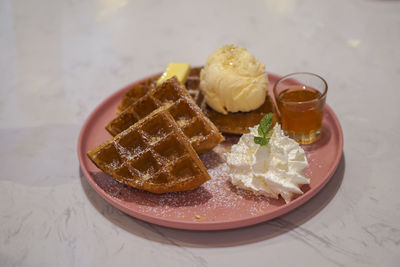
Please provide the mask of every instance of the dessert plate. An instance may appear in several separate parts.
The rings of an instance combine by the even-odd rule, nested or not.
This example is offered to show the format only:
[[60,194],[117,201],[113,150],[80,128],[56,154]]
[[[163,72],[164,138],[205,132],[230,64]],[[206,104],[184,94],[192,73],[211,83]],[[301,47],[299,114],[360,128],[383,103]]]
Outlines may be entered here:
[[[82,171],[89,183],[98,194],[109,203],[118,209],[134,217],[151,223],[174,228],[192,230],[217,230],[237,228],[252,225],[272,219],[288,212],[303,204],[316,194],[330,179],[334,173],[341,159],[343,147],[343,136],[340,124],[332,109],[326,104],[324,113],[321,138],[315,144],[304,147],[310,166],[306,171],[307,176],[311,178],[311,184],[302,187],[303,194],[286,204],[282,198],[276,200],[254,195],[234,188],[227,180],[229,172],[224,160],[224,153],[239,140],[239,136],[226,135],[226,141],[210,151],[199,156],[207,168],[212,179],[193,191],[173,193],[158,195],[134,189],[120,183],[98,169],[89,159],[86,155],[87,151],[102,143],[111,137],[104,127],[112,119],[116,116],[115,112],[123,94],[140,80],[131,84],[113,94],[101,103],[92,113],[82,127],[78,143],[78,155]],[[269,73],[270,87],[281,77]]]

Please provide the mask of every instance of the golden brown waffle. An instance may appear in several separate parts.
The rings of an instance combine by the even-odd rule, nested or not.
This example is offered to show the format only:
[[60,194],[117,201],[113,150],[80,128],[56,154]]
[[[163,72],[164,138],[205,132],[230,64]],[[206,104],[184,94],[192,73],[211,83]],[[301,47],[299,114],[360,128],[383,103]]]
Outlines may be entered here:
[[[124,94],[120,103],[117,108],[116,113],[119,114],[133,103],[143,96],[152,89],[156,88],[156,83],[161,74],[157,74],[136,84],[126,92]],[[201,68],[196,67],[191,69],[188,77],[186,83],[185,83],[190,95],[196,99],[203,99],[203,95],[201,93],[198,89],[199,83],[199,77]],[[188,89],[190,88],[195,88],[193,89]]]
[[154,89],[150,91],[123,111],[120,115],[107,124],[106,128],[112,135],[116,135],[128,128],[142,118],[146,116],[156,109],[160,107],[168,104],[168,110],[177,122],[179,127],[189,139],[191,144],[197,153],[201,153],[211,149],[224,140],[224,138],[215,126],[203,113],[199,107],[193,100],[182,84],[178,81],[175,76]]
[[[200,90],[200,73],[201,67],[195,67],[197,68],[192,68],[186,82],[186,88],[195,101],[201,108],[206,116],[210,119],[221,132],[232,134],[239,134],[248,133],[248,128],[257,125],[260,121],[267,113],[271,112],[275,115],[273,117],[275,122],[277,121],[277,117],[275,107],[269,95],[267,95],[264,104],[256,110],[248,112],[243,112],[229,113],[225,115],[215,111],[206,104],[204,97]],[[147,91],[152,89],[159,75],[156,75],[131,89],[123,96],[121,104],[119,106],[119,110],[122,110],[129,106],[127,103],[133,103],[136,99],[132,97],[140,94],[145,87]]]
[[97,167],[120,182],[136,188],[159,194],[169,192],[174,192],[190,190],[194,189],[210,179],[209,174],[190,143],[188,139],[179,128],[175,120],[168,111],[168,105],[158,109],[121,133],[88,152],[87,155]]
[[[136,84],[125,92],[120,103],[117,108],[116,113],[119,114],[133,103],[143,96],[152,89],[156,87],[156,83],[161,74],[151,76],[150,78],[145,79],[140,82]],[[191,69],[189,75],[185,84],[188,89],[190,95],[198,99],[199,95],[201,99],[203,98],[202,93],[198,91],[199,85],[200,67],[196,67]]]
[[119,114],[130,105],[142,97],[150,90],[155,87],[155,84],[157,80],[160,75],[156,75],[142,81],[131,88],[124,94],[120,103],[117,108],[116,113]]

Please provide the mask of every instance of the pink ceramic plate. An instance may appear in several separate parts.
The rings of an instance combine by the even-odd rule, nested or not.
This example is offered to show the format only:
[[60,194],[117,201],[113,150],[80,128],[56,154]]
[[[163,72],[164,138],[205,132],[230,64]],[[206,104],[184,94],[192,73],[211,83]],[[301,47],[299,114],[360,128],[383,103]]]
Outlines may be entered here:
[[[221,154],[238,141],[238,136],[226,136],[226,141],[215,149],[202,155],[201,158],[208,170],[212,179],[193,191],[158,195],[134,189],[119,183],[109,176],[100,171],[86,156],[86,152],[110,138],[104,127],[115,115],[115,111],[124,92],[131,88],[135,82],[110,96],[95,109],[84,124],[80,134],[78,145],[78,154],[81,168],[89,183],[105,200],[115,207],[128,214],[139,219],[156,224],[174,228],[196,230],[214,230],[229,229],[247,226],[266,221],[286,213],[294,209],[307,201],[317,193],[329,180],[334,173],[342,156],[343,138],[341,127],[338,120],[330,107],[326,105],[323,121],[323,134],[318,142],[305,148],[310,165],[307,174],[311,179],[311,184],[302,187],[304,194],[298,197],[287,205],[282,199],[276,200],[261,197],[257,197],[234,188],[226,181],[229,174]],[[270,88],[280,77],[273,74],[268,74],[271,84]]]

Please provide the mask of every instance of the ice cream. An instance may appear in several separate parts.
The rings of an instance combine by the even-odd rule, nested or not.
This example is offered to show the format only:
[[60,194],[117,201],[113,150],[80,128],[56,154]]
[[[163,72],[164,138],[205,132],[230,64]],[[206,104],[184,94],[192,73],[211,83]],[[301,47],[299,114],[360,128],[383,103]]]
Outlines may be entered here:
[[267,88],[268,78],[266,73],[264,64],[259,61],[244,48],[241,48],[234,45],[225,45],[214,51],[208,58],[205,65],[202,69],[200,75],[200,86],[208,105],[215,110],[224,114],[241,111],[246,112],[256,109],[264,103],[267,92]]
[[305,176],[304,171],[308,166],[308,162],[304,151],[297,142],[284,135],[284,133],[281,129],[279,124],[276,124],[269,142],[265,147],[254,143],[254,136],[257,136],[257,126],[250,129],[250,133],[242,135],[238,143],[232,146],[231,152],[227,153],[227,165],[229,166],[231,173],[230,179],[233,185],[246,190],[269,197],[278,198],[280,194],[286,202],[289,203],[296,194],[303,194],[300,188],[301,185],[310,183],[310,179]]

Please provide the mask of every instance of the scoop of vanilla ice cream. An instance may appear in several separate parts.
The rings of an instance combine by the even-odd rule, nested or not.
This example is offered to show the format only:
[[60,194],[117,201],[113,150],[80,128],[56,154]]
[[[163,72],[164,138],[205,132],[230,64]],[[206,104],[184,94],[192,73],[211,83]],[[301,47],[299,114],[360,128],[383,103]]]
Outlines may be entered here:
[[234,45],[225,45],[214,51],[208,58],[205,65],[202,69],[200,75],[200,86],[208,105],[215,110],[224,114],[241,111],[246,112],[256,109],[264,103],[268,88],[267,89],[268,78],[266,73],[264,64],[259,61],[244,48],[241,48]]

